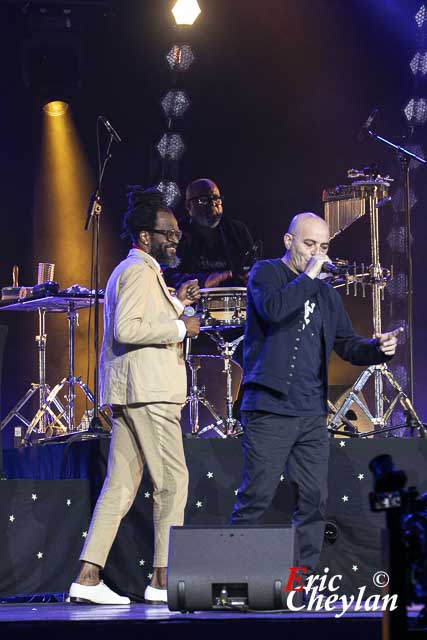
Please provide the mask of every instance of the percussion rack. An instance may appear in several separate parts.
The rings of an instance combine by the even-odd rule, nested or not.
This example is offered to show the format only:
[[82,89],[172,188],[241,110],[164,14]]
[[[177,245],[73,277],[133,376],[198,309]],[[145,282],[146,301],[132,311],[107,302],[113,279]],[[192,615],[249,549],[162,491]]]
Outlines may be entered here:
[[[32,383],[28,390],[11,410],[0,424],[0,431],[7,426],[12,419],[16,418],[26,426],[26,432],[22,444],[30,445],[30,439],[33,432],[45,435],[47,440],[57,435],[61,437],[76,433],[75,416],[75,398],[76,388],[80,389],[93,406],[96,399],[86,384],[80,378],[75,376],[75,360],[74,356],[75,338],[75,326],[78,321],[78,309],[89,307],[93,302],[93,296],[87,295],[56,295],[35,299],[23,299],[18,302],[13,302],[0,306],[0,311],[38,312],[39,325],[36,340],[38,355],[38,383]],[[51,389],[46,382],[46,352],[47,336],[45,322],[46,312],[67,312],[68,330],[68,375],[64,378]],[[21,411],[37,391],[39,396],[38,409],[30,421],[22,415]],[[65,407],[58,398],[58,394],[66,386],[68,391],[64,397],[66,401]],[[98,409],[107,424],[112,425],[109,417],[103,410]]]
[[[335,194],[328,198],[328,193],[324,191],[325,218],[329,225],[332,238],[348,226],[354,220],[367,212],[370,220],[371,264],[368,270],[369,276],[362,279],[362,287],[369,285],[372,291],[372,321],[374,334],[381,333],[382,327],[381,303],[387,283],[392,273],[381,266],[379,252],[379,218],[378,213],[381,205],[388,201],[388,189],[392,180],[389,176],[383,178],[377,174],[367,175],[364,170],[360,171],[351,169],[348,173],[348,177],[354,180],[350,189],[344,190],[344,198],[340,197],[339,187],[334,190]],[[334,412],[329,422],[330,433],[343,433],[338,431],[341,424],[346,424],[343,419],[353,403],[357,404],[373,425],[373,431],[361,433],[357,432],[344,434],[355,437],[366,437],[402,428],[402,425],[394,426],[386,426],[398,402],[402,407],[409,418],[411,426],[417,429],[421,437],[425,437],[425,429],[413,406],[411,399],[404,391],[386,364],[371,365],[361,373],[338,409],[331,405]],[[374,398],[375,408],[373,414],[358,395],[372,375],[374,382]],[[343,216],[343,201],[338,209],[339,201],[348,198],[359,199],[358,207],[353,206],[348,216]],[[395,393],[391,402],[385,395],[383,382],[385,378]],[[357,295],[357,287],[359,283],[357,276],[353,278],[354,295]],[[385,401],[389,402],[388,407],[384,407]]]

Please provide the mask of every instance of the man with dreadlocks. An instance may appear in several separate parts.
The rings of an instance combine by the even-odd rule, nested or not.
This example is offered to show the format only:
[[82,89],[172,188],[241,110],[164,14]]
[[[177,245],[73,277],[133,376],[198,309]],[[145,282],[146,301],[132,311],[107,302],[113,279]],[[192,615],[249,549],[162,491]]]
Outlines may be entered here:
[[129,205],[123,220],[123,236],[131,239],[132,247],[127,257],[113,271],[107,284],[104,302],[104,331],[100,362],[101,402],[113,407],[113,428],[106,479],[96,505],[88,535],[80,559],[82,563],[80,572],[70,588],[70,601],[100,604],[129,604],[130,600],[115,593],[100,580],[99,572],[104,566],[121,521],[132,505],[141,481],[144,465],[148,466],[153,483],[154,555],[152,582],[145,590],[145,602],[159,604],[167,602],[166,579],[169,527],[182,524],[187,495],[188,473],[184,457],[180,419],[181,406],[186,398],[186,373],[182,350],[184,337],[195,337],[199,332],[199,319],[183,315],[184,307],[195,302],[200,296],[198,284],[195,280],[184,283],[173,297],[164,281],[159,264],[173,266],[176,262],[176,250],[181,234],[172,211],[163,203],[162,194],[154,189],[144,190],[137,185],[128,190]]

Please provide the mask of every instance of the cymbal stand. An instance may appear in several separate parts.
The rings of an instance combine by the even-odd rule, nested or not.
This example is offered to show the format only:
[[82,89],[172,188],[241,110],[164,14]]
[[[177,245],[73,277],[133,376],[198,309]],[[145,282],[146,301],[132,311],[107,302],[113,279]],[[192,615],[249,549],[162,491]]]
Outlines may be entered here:
[[[52,421],[54,425],[61,425],[61,435],[68,434],[75,432],[75,395],[76,387],[80,388],[90,403],[94,406],[95,398],[91,391],[81,378],[75,376],[75,360],[74,356],[75,334],[75,325],[78,324],[78,313],[75,307],[75,301],[69,300],[67,304],[68,310],[67,314],[68,328],[68,376],[55,385],[48,394],[40,408],[29,425],[23,441],[28,444],[32,432],[37,422],[48,419]],[[58,393],[67,385],[66,405],[64,408],[57,399]],[[99,411],[108,424],[112,424],[109,416],[99,409]],[[59,414],[52,409],[52,405],[59,409]],[[66,425],[62,425],[62,420],[65,420]]]
[[[190,369],[191,377],[190,393],[186,399],[184,406],[189,405],[189,413],[191,429],[191,436],[196,437],[202,433],[204,433],[208,430],[213,430],[220,438],[226,438],[223,428],[224,425],[223,420],[216,411],[213,405],[206,399],[205,394],[206,390],[204,386],[198,387],[198,371],[201,367],[200,360],[203,357],[210,357],[208,356],[195,356],[190,354],[192,341],[188,338],[188,351],[186,355],[186,361]],[[214,418],[215,422],[200,431],[199,418],[199,403],[206,408]]]
[[[45,405],[47,398],[51,392],[50,388],[46,382],[46,351],[47,337],[45,321],[46,309],[42,307],[38,309],[38,333],[35,337],[38,355],[38,383],[32,383],[27,391],[7,415],[0,424],[0,431],[3,430],[12,419],[16,418],[27,427],[27,433],[31,426],[31,431],[35,430],[39,433],[46,433],[51,429],[53,422],[53,417],[39,410]],[[37,392],[38,394],[39,403],[39,408],[34,418],[30,421],[22,415],[21,411],[24,407]],[[64,410],[62,404],[55,397],[54,404],[61,414]]]
[[[387,423],[395,407],[399,403],[411,418],[413,426],[418,430],[421,437],[425,437],[424,427],[414,408],[410,399],[403,391],[401,387],[386,364],[370,366],[360,374],[339,409],[331,419],[328,425],[333,429],[337,428],[353,402],[357,404],[374,426],[374,431],[360,433],[358,437],[365,437],[391,431],[399,427],[386,427]],[[390,178],[382,178],[376,174],[368,176],[364,171],[349,170],[349,178],[362,178],[351,185],[359,189],[369,210],[371,243],[371,255],[372,263],[369,268],[370,276],[366,281],[362,281],[362,290],[367,285],[372,287],[373,334],[381,333],[381,302],[387,281],[379,259],[379,234],[378,211],[388,192]],[[358,394],[372,375],[374,379],[374,395],[375,409],[373,415],[363,402],[358,398]],[[382,377],[386,378],[396,393],[386,412],[384,412],[384,401],[388,400],[384,393]],[[357,295],[358,280],[354,280],[354,295]]]
[[[245,338],[243,334],[231,342],[227,342],[220,331],[216,331],[212,333],[208,330],[208,335],[216,344],[224,363],[224,369],[223,371],[226,375],[226,417],[222,419],[225,430],[225,436],[236,436],[242,434],[242,428],[240,423],[237,419],[233,418],[232,374],[231,363],[234,354],[240,342]],[[208,425],[198,433],[202,434],[210,429],[215,425]]]

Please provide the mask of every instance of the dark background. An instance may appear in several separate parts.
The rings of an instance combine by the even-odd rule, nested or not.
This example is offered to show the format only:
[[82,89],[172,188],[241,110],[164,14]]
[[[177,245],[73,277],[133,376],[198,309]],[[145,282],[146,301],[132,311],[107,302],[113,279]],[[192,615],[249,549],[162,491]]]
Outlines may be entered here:
[[[263,241],[265,258],[282,254],[282,237],[293,214],[306,210],[323,214],[322,188],[346,183],[347,169],[377,162],[382,173],[390,172],[398,184],[401,169],[393,154],[370,139],[359,143],[357,134],[373,107],[381,108],[374,129],[399,142],[425,143],[426,129],[416,128],[410,141],[403,109],[414,94],[427,95],[422,82],[416,89],[409,64],[417,48],[415,14],[421,4],[420,0],[199,0],[203,12],[188,35],[197,58],[191,70],[178,81],[191,98],[191,107],[178,124],[187,148],[180,165],[179,184],[182,189],[193,178],[207,176],[217,181],[225,198],[225,213],[246,222],[255,237]],[[155,146],[167,127],[159,102],[173,82],[164,56],[176,37],[168,0],[122,0],[111,3],[112,11],[104,11],[105,3],[76,3],[72,13],[73,35],[78,40],[81,63],[78,70],[78,87],[67,91],[80,141],[96,176],[96,116],[104,113],[123,136],[123,144],[115,146],[105,179],[101,251],[102,286],[112,268],[128,250],[119,237],[127,183],[155,184],[161,178],[161,167]],[[34,285],[38,221],[34,213],[34,187],[39,161],[43,95],[37,86],[28,87],[23,80],[37,70],[37,58],[23,49],[31,30],[22,8],[37,8],[42,3],[0,2],[0,191],[1,239],[0,284],[10,285],[12,264],[20,263],[22,284]],[[426,168],[411,171],[417,202],[413,209],[415,396],[416,410],[427,420],[424,314],[427,291],[424,264],[426,228]],[[3,312],[1,320],[9,329],[4,365],[2,408],[3,417],[36,376],[36,315]],[[361,219],[334,242],[329,255],[369,261],[369,220]],[[369,298],[345,300],[357,330],[369,336],[371,330]],[[333,366],[332,383],[352,383],[357,370]],[[380,211],[383,240],[392,226],[393,210],[389,204]],[[66,321],[62,336],[48,343],[48,353],[66,352]],[[48,379],[53,385],[64,373],[48,363]],[[49,60],[55,75],[65,76],[61,58]],[[388,267],[391,259],[389,248],[383,242],[382,263]],[[77,209],[74,214],[84,224],[86,211]],[[387,293],[383,312],[387,316],[390,302]],[[72,249],[62,260],[73,262]],[[11,443],[11,431],[7,428],[4,440]],[[64,218],[61,233],[67,234],[67,222]],[[68,3],[44,3],[50,8]],[[177,213],[183,213],[183,202],[177,205]],[[74,282],[59,281],[63,288]]]

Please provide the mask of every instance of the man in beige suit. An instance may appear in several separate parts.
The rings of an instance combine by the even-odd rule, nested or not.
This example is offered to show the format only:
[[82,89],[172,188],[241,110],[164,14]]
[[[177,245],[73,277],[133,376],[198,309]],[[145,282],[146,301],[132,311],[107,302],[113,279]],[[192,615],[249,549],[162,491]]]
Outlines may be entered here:
[[80,557],[82,563],[80,573],[70,588],[70,601],[103,604],[129,604],[130,600],[115,593],[100,580],[99,572],[104,566],[121,521],[132,505],[141,481],[144,465],[147,464],[153,483],[155,545],[153,577],[145,592],[146,602],[158,604],[167,602],[166,577],[169,527],[182,524],[187,495],[188,474],[184,456],[180,419],[181,408],[186,396],[186,374],[182,343],[185,337],[193,337],[199,333],[199,319],[183,315],[184,307],[196,301],[200,295],[197,281],[190,281],[182,285],[176,295],[172,295],[164,281],[159,263],[170,266],[177,264],[176,250],[181,234],[172,211],[163,204],[162,195],[154,189],[143,191],[141,187],[132,187],[128,193],[129,205],[124,217],[124,235],[129,237],[133,244],[128,256],[116,267],[108,280],[104,302],[104,332],[100,362],[101,403],[113,406],[113,429],[106,480],[96,506],[84,548]]

